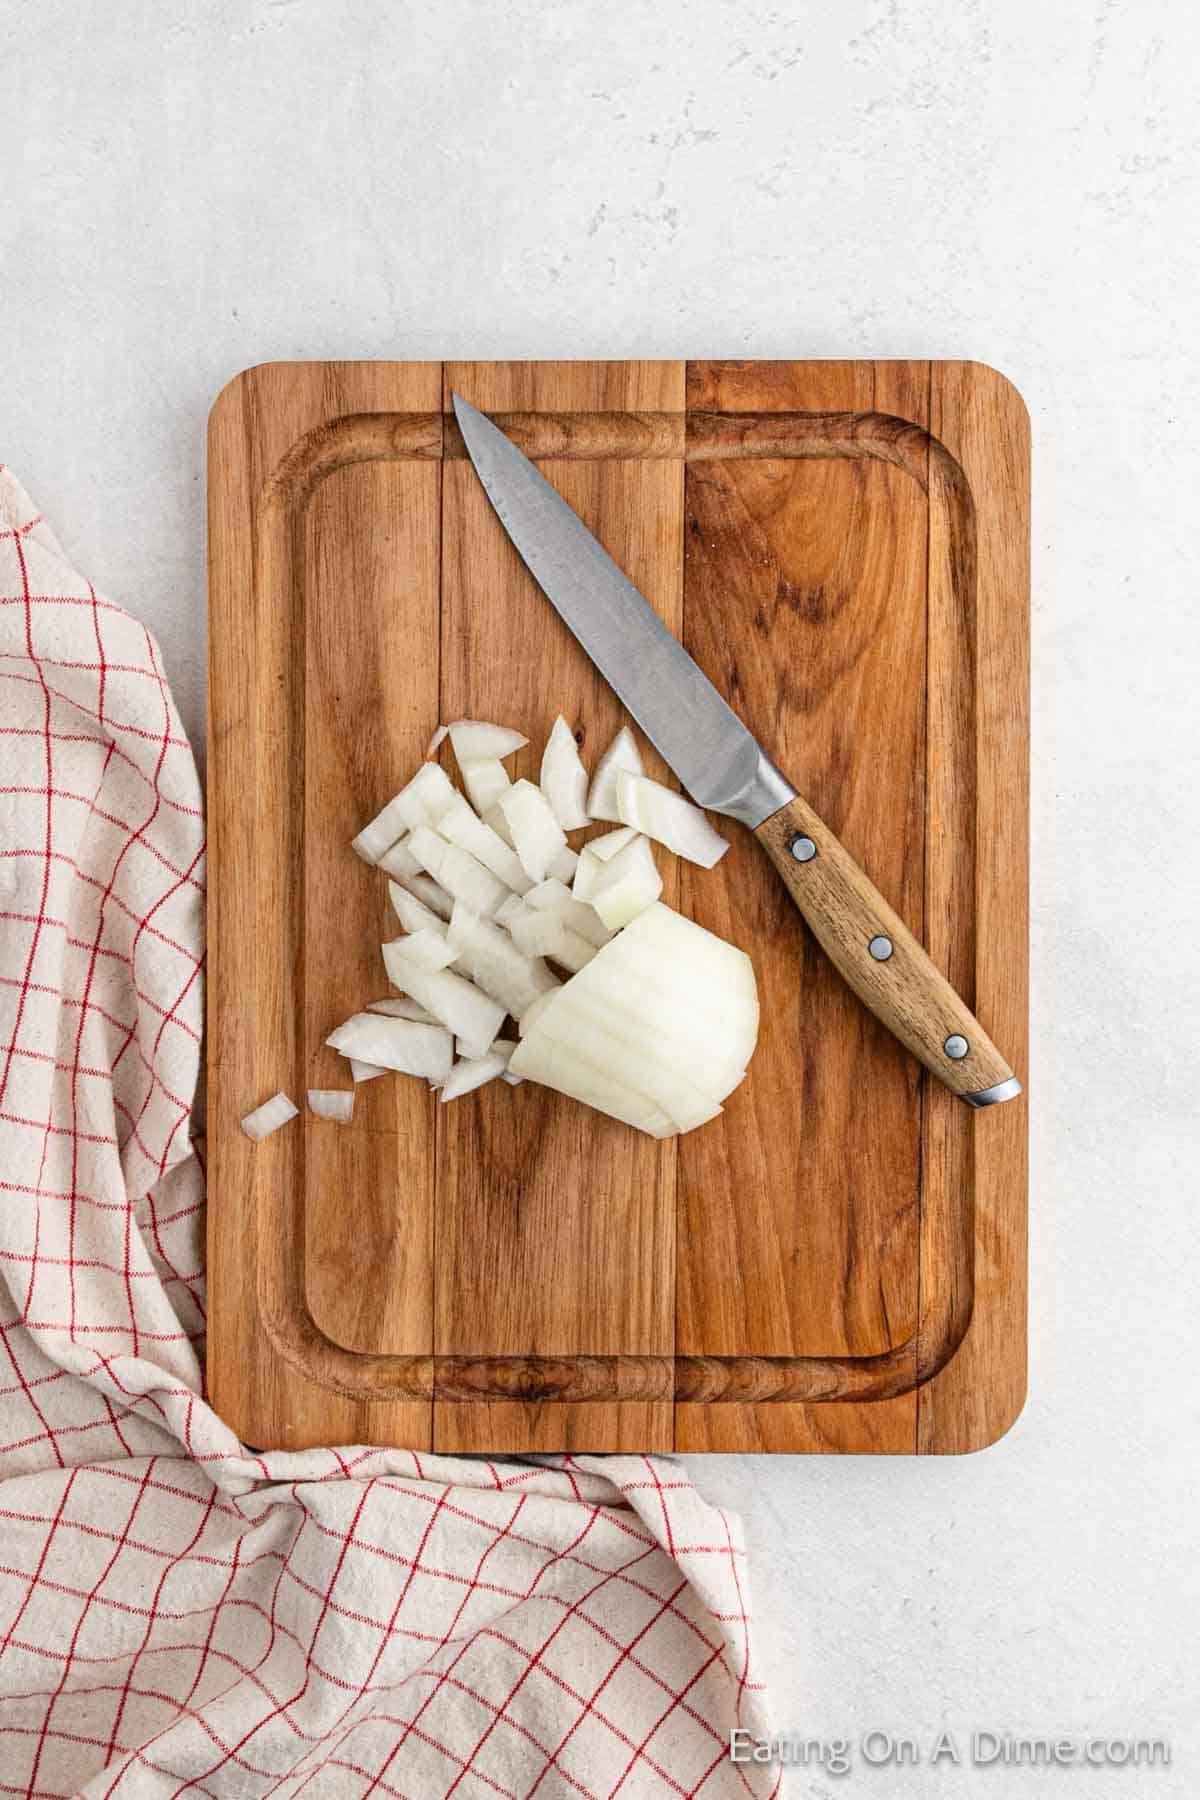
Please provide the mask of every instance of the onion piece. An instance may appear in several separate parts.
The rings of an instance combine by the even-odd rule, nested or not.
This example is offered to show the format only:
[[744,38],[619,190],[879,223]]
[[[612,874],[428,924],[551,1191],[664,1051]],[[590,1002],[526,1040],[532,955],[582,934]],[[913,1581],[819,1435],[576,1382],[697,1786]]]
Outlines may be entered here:
[[511,782],[511,778],[498,758],[481,758],[460,765],[461,776],[469,799],[481,819],[488,824],[487,814]]
[[397,956],[412,962],[421,969],[434,972],[444,969],[456,960],[456,949],[449,943],[446,929],[426,928],[395,941]]
[[507,928],[513,919],[524,915],[528,910],[526,902],[521,896],[514,894],[501,904],[494,916],[496,925]]
[[[483,1055],[497,1034],[505,1016],[505,1008],[462,976],[449,969],[434,972],[420,969],[410,959],[406,961],[400,948],[404,941],[383,945],[383,957],[389,978],[394,985],[428,1010],[452,1036],[462,1038],[474,1055]],[[371,1060],[369,1052],[362,1052],[366,1060]]]
[[357,1084],[364,1081],[373,1079],[388,1072],[383,1067],[351,1057],[347,1059],[349,1064],[353,1081]]
[[462,900],[474,911],[490,917],[511,891],[469,852],[448,842],[434,830],[421,825],[410,834],[409,845],[417,860],[454,900]]
[[637,1090],[616,1079],[609,1069],[578,1057],[570,1047],[538,1030],[525,1037],[508,1071],[577,1100],[659,1139],[677,1135],[679,1128],[665,1112]]
[[555,855],[547,867],[547,875],[569,885],[573,879],[579,860],[579,854],[568,845]]
[[240,1120],[241,1127],[246,1136],[254,1141],[261,1141],[297,1115],[299,1110],[285,1094],[278,1092]]
[[513,1074],[509,1068],[502,1071],[500,1079],[510,1086],[517,1086],[522,1085],[524,1079],[522,1076]]
[[399,880],[413,878],[421,873],[421,866],[413,856],[404,838],[399,838],[378,861],[377,866],[391,877]]
[[513,784],[500,798],[498,805],[512,835],[515,849],[528,876],[535,883],[545,880],[548,864],[566,844],[565,835],[542,791],[530,781],[520,780]]
[[444,921],[449,919],[453,906],[453,899],[439,883],[427,874],[419,874],[411,877],[399,879],[398,885],[419,900],[428,910]]
[[529,911],[510,926],[514,942],[530,956],[545,955],[573,973],[583,968],[597,953],[597,947],[567,926],[559,913]]
[[401,925],[407,932],[414,933],[426,929],[440,930],[444,934],[446,927],[442,919],[411,891],[394,881],[390,881],[388,891],[391,904]]
[[516,852],[502,840],[494,830],[475,814],[468,802],[458,795],[456,805],[445,812],[437,827],[438,833],[450,843],[468,852],[510,890],[519,894],[526,892],[531,883]]
[[355,1097],[353,1090],[320,1090],[308,1089],[307,1095],[309,1109],[316,1117],[346,1123],[351,1122]]
[[602,875],[604,865],[640,835],[630,827],[622,827],[590,842],[581,850],[572,885],[573,897],[588,904]]
[[555,997],[553,993],[548,993],[537,1000],[518,1023],[518,1030],[521,1040],[533,1029],[541,1012],[549,1002]]
[[539,996],[556,988],[559,982],[535,953],[525,953],[505,931],[460,904],[455,907],[448,933],[449,943],[469,967],[473,979],[482,990],[504,1006],[507,1013],[518,1021]]
[[548,912],[558,915],[565,926],[599,948],[610,940],[612,932],[600,918],[592,906],[578,901],[561,881],[551,878],[528,891],[526,905],[535,911]]
[[683,796],[644,776],[621,771],[616,779],[618,813],[625,823],[661,843],[675,854],[703,867],[710,868],[728,851],[729,841],[713,828],[702,810]]
[[440,724],[429,741],[424,752],[426,760],[433,759],[441,745],[447,738],[449,729],[447,725]]
[[485,821],[510,848],[515,848],[510,828],[497,800],[496,804],[492,805],[483,816]]
[[411,999],[399,998],[386,998],[381,1000],[368,1003],[367,1011],[390,1017],[406,1019],[422,1023],[438,1023],[426,1010]]
[[[347,1056],[384,1068],[440,1080],[449,1073],[453,1058],[452,1034],[443,1027],[384,1017],[371,1013],[360,1013],[345,1022],[326,1038],[326,1044]],[[435,980],[446,977],[420,971],[421,978]]]
[[617,829],[592,840],[586,847],[588,853],[600,861],[605,863],[610,861],[639,835],[631,826],[622,826]]
[[660,897],[663,885],[648,839],[638,836],[607,863],[602,865],[597,883],[590,893],[590,904],[606,927],[613,931],[623,928]]
[[468,763],[488,759],[502,759],[528,744],[529,738],[511,728],[482,721],[460,719],[449,724],[448,731],[456,759],[461,770]]
[[474,1091],[505,1073],[506,1059],[492,1051],[480,1058],[465,1058],[457,1062],[442,1087],[441,1102],[446,1103]]
[[640,776],[643,772],[643,762],[633,735],[628,727],[623,727],[603,754],[596,767],[587,799],[587,811],[593,820],[622,821],[617,807],[617,775],[624,770]]
[[590,821],[586,806],[588,776],[579,754],[575,737],[562,714],[558,714],[545,747],[540,772],[540,787],[561,827],[566,831],[585,827]]

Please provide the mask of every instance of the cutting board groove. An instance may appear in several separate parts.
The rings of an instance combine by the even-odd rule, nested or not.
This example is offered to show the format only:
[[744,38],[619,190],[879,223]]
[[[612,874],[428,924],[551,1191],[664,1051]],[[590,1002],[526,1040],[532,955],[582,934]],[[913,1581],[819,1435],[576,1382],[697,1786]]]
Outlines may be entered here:
[[713,1126],[660,1145],[538,1089],[494,1086],[448,1108],[400,1077],[360,1085],[351,1128],[307,1118],[254,1148],[236,1121],[269,1091],[344,1084],[343,1066],[322,1041],[336,1021],[387,990],[376,946],[393,932],[383,882],[348,853],[348,838],[407,776],[440,718],[502,717],[532,735],[514,770],[529,775],[560,706],[594,759],[621,711],[517,560],[478,486],[447,405],[454,390],[486,409],[540,463],[929,948],[1021,1070],[1025,1070],[1028,434],[1022,402],[1000,375],[976,363],[277,364],[248,371],[223,391],[210,420],[210,1390],[219,1408],[256,1445],[369,1440],[457,1450],[724,1449],[947,1452],[994,1441],[1018,1412],[1024,1389],[1025,1103],[976,1116],[929,1080],[834,977],[748,833],[712,873],[664,860],[668,901],[752,952],[765,1021],[750,1077]]

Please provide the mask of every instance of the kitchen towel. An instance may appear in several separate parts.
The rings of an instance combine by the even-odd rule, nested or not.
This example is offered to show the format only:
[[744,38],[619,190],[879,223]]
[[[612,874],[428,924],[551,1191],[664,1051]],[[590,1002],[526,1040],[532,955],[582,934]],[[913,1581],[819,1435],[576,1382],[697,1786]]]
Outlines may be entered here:
[[0,1795],[261,1796],[526,1797],[775,1794],[776,1769],[728,1759],[731,1729],[766,1734],[765,1701],[751,1661],[745,1557],[738,1521],[702,1500],[679,1467],[663,1459],[566,1457],[526,1465],[358,1447],[257,1455],[243,1446],[204,1402],[203,1169],[189,1130],[202,1036],[203,812],[197,775],[151,633],[76,573],[18,482],[0,472]]

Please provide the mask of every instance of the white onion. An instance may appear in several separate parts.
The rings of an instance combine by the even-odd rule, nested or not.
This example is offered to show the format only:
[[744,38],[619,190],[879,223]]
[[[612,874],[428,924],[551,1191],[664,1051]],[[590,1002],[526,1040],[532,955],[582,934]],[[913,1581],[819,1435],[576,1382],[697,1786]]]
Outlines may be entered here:
[[412,854],[404,838],[400,838],[379,860],[377,866],[384,872],[396,879],[409,879],[422,873],[420,865]]
[[569,885],[573,879],[579,860],[579,854],[569,846],[564,846],[547,865],[547,875]]
[[600,869],[599,877],[590,892],[589,903],[605,926],[614,931],[626,926],[660,896],[663,884],[647,838],[637,836]]
[[515,943],[527,954],[533,956],[544,955],[574,973],[585,966],[597,952],[597,947],[565,924],[560,914],[549,912],[536,912],[531,909],[521,918],[514,920],[510,928]]
[[256,1142],[270,1135],[298,1114],[298,1109],[284,1093],[278,1092],[240,1120],[241,1127],[246,1136]]
[[596,766],[587,800],[587,811],[592,819],[619,822],[621,817],[617,807],[617,775],[624,770],[639,775],[643,772],[643,764],[635,739],[628,727],[623,727],[603,754]]
[[432,913],[443,920],[448,920],[453,908],[453,899],[439,883],[427,874],[419,874],[411,877],[399,878],[398,885],[419,900]]
[[536,953],[525,953],[505,931],[459,904],[455,907],[448,933],[449,943],[468,966],[473,980],[482,990],[504,1006],[507,1013],[518,1021],[539,996],[558,987],[556,979]]
[[428,743],[424,752],[426,760],[433,759],[441,745],[447,739],[449,727],[441,723],[437,728]]
[[[449,1073],[452,1063],[453,1040],[450,1031],[438,1026],[384,1017],[370,1012],[355,1015],[329,1035],[326,1043],[346,1056],[384,1068],[439,1080]],[[427,975],[422,970],[421,979],[438,980],[444,975]]]
[[504,814],[498,802],[488,808],[483,819],[510,848],[514,848],[512,834]]
[[513,784],[500,798],[498,805],[512,835],[514,847],[528,876],[536,883],[545,879],[549,862],[565,847],[565,835],[541,789],[525,779]]
[[521,1044],[511,1063],[512,1070],[661,1136],[663,1115],[675,1129],[691,1129],[717,1114],[721,1102],[743,1077],[757,1038],[758,1002],[753,970],[744,952],[656,902],[624,929],[578,975],[538,1005],[523,1022]]
[[580,758],[576,740],[564,717],[558,714],[544,750],[540,773],[540,786],[559,824],[566,831],[584,827],[590,822],[586,806],[588,779],[586,770]]
[[[428,1010],[453,1037],[461,1037],[477,1056],[484,1054],[497,1034],[505,1016],[505,1007],[483,993],[472,983],[449,968],[434,972],[418,969],[411,959],[406,962],[396,943],[383,945],[383,957],[389,978],[394,985]],[[368,1052],[358,1052],[367,1060],[372,1060]]]
[[355,1098],[353,1090],[320,1090],[308,1089],[307,1096],[309,1109],[316,1117],[339,1122],[351,1122]]
[[426,1010],[411,999],[399,998],[387,998],[367,1004],[367,1011],[390,1017],[406,1019],[423,1023],[438,1023]]
[[523,1039],[535,1026],[540,1013],[555,996],[551,993],[547,993],[534,1002],[518,1024],[519,1037]]
[[620,817],[628,825],[663,844],[674,853],[702,867],[711,868],[728,850],[729,842],[711,826],[702,810],[681,795],[644,776],[621,772],[616,777],[617,801]]
[[413,893],[395,881],[389,881],[388,892],[393,909],[402,927],[408,932],[413,933],[426,929],[445,930],[445,924],[438,915]]
[[511,891],[469,852],[449,843],[434,830],[421,826],[413,830],[408,841],[413,854],[430,875],[455,900],[463,900],[472,910],[490,917]]
[[586,847],[587,853],[601,862],[609,862],[639,835],[631,826],[622,826],[617,829],[592,840]]
[[592,906],[578,901],[563,883],[553,878],[549,879],[531,889],[526,897],[526,905],[535,911],[557,914],[565,926],[597,947],[603,947],[612,936],[612,932],[601,920]]
[[463,719],[452,722],[447,729],[460,770],[467,763],[488,759],[502,759],[528,744],[529,738],[510,728],[487,722]]
[[445,812],[438,824],[437,832],[449,842],[468,852],[511,891],[520,894],[526,892],[531,883],[515,851],[504,842],[493,829],[480,819],[461,796],[456,796],[456,805]]
[[505,1073],[506,1069],[506,1057],[492,1051],[479,1058],[465,1058],[457,1062],[442,1087],[441,1102],[446,1103],[474,1091]]
[[526,902],[521,896],[513,894],[499,906],[494,916],[496,925],[508,928],[513,918],[523,916],[528,909]]
[[475,761],[470,761],[460,766],[463,783],[471,803],[482,820],[488,824],[487,815],[507,787],[511,785],[511,779],[498,758],[482,758]]
[[369,1063],[352,1057],[347,1059],[349,1064],[353,1081],[357,1083],[373,1079],[388,1072],[379,1065]]
[[434,972],[444,969],[456,960],[456,951],[448,941],[448,933],[443,929],[428,927],[395,941],[396,956],[424,970]]

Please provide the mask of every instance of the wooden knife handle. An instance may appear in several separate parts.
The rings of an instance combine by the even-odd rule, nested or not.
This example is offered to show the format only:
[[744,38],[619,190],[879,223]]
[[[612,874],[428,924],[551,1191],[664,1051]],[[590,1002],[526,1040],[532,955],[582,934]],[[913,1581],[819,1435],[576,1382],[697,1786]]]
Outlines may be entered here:
[[974,1016],[820,817],[797,796],[755,830],[811,930],[850,987],[901,1042],[958,1096],[979,1108],[1019,1095],[1021,1083]]

